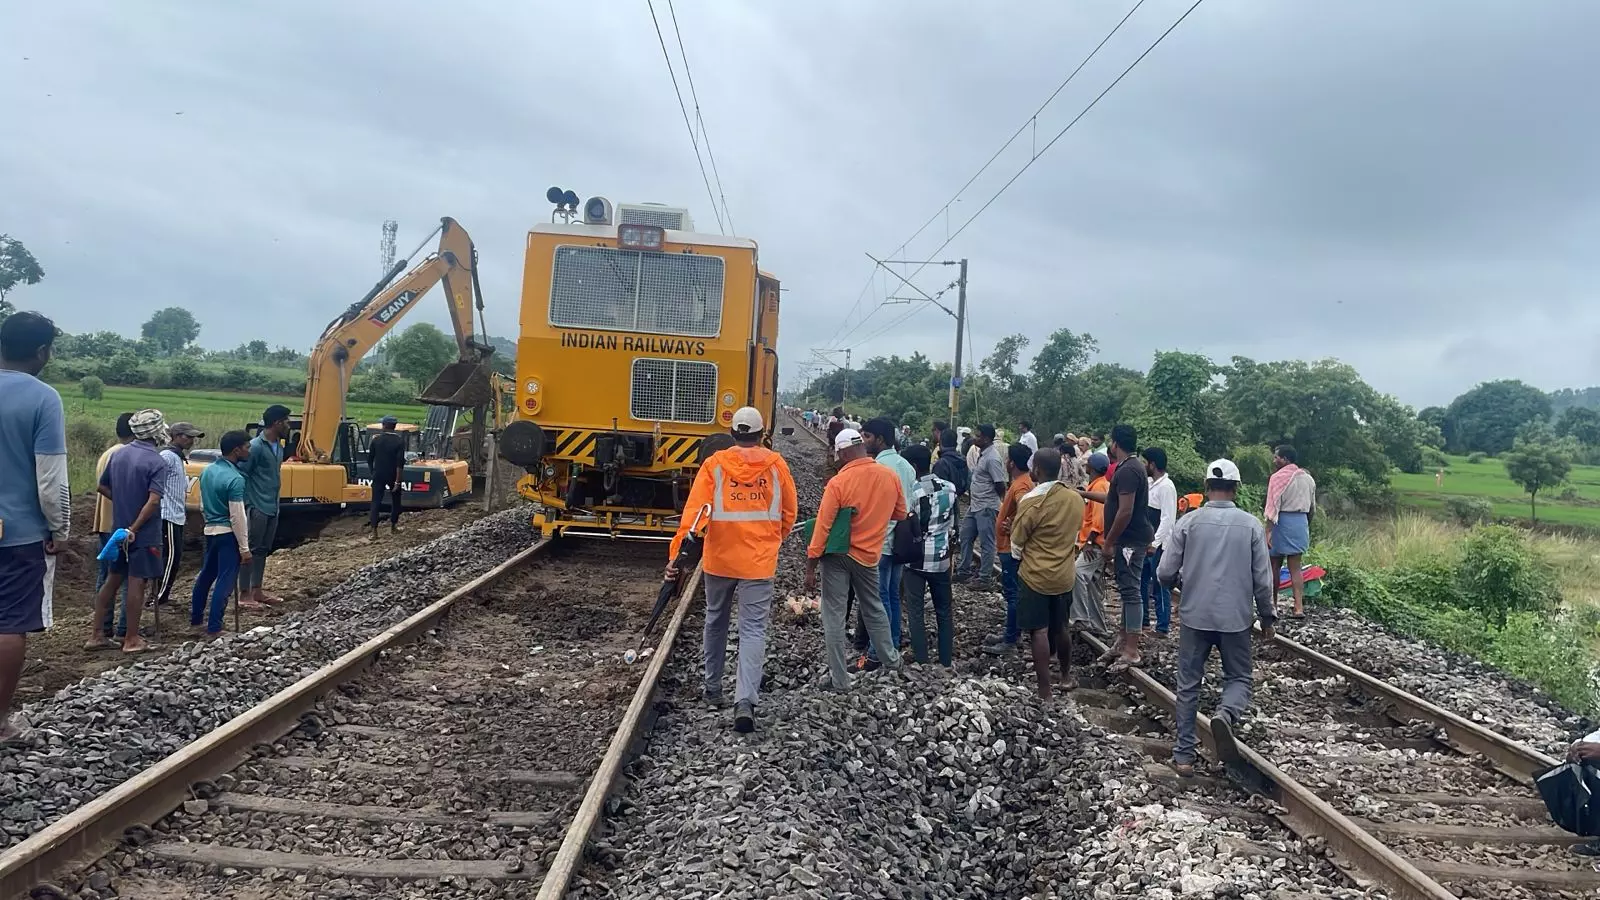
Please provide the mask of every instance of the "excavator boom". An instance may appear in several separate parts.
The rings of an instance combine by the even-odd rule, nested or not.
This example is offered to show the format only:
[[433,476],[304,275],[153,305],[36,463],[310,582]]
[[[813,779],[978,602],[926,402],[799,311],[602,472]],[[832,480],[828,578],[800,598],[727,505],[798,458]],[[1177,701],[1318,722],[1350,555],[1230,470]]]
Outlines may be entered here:
[[356,365],[437,282],[443,282],[458,350],[458,361],[449,365],[419,399],[428,404],[467,407],[482,405],[492,394],[485,360],[493,349],[474,339],[474,299],[478,295],[475,248],[467,232],[454,220],[447,217],[440,219],[438,250],[395,281],[407,261],[399,262],[372,290],[329,324],[311,354],[305,397],[303,424],[297,454],[304,461],[326,461],[330,456],[345,409],[345,400]]

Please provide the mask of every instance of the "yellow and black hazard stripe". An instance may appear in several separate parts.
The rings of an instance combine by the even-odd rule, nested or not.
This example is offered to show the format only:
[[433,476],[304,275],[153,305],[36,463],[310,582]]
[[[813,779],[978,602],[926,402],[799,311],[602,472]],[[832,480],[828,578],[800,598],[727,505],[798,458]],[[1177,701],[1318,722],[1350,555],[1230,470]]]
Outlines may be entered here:
[[664,436],[661,440],[662,444],[656,458],[666,465],[676,466],[696,463],[702,438],[698,436]]
[[[552,457],[580,462],[593,462],[597,441],[607,431],[591,429],[572,428],[568,429],[549,429],[551,450],[546,454]],[[665,435],[660,438],[655,458],[656,464],[671,467],[697,464],[702,436]]]
[[583,429],[563,429],[552,431],[550,456],[578,461],[593,461],[595,446],[601,432],[597,430]]

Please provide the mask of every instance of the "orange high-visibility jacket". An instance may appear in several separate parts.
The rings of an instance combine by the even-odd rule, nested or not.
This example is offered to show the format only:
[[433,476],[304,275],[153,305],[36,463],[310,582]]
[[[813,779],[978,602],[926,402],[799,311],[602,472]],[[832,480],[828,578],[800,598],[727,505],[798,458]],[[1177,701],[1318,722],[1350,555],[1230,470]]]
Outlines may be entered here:
[[736,579],[767,579],[775,576],[779,548],[796,521],[798,509],[796,489],[786,462],[778,453],[764,447],[735,447],[715,453],[700,467],[686,503],[680,524],[670,546],[669,559],[675,559],[698,510],[708,503],[711,507],[702,560],[703,571],[707,574]]

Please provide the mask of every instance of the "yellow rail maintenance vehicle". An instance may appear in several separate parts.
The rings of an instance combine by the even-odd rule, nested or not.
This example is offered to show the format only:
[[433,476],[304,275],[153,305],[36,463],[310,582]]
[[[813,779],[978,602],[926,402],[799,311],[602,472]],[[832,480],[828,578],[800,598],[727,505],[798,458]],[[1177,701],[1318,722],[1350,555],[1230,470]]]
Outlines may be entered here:
[[603,197],[590,198],[579,213],[577,194],[553,188],[546,196],[556,207],[549,224],[536,224],[527,236],[515,386],[516,416],[499,434],[499,455],[528,473],[518,481],[519,494],[539,505],[533,521],[546,537],[564,533],[668,539],[675,530],[697,468],[708,455],[731,444],[730,425],[736,408],[755,405],[771,425],[776,408],[779,281],[758,268],[757,244],[750,239],[697,232],[686,210],[651,204],[614,206]]

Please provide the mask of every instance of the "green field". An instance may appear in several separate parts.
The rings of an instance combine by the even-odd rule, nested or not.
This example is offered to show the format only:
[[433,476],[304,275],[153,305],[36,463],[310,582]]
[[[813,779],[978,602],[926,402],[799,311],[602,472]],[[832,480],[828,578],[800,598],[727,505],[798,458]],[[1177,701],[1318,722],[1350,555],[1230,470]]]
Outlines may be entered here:
[[[74,491],[87,491],[92,480],[94,464],[102,447],[87,446],[83,441],[72,442],[75,423],[91,423],[104,429],[106,437],[113,432],[115,420],[120,413],[153,407],[161,410],[168,422],[189,421],[207,433],[197,446],[214,448],[224,431],[245,428],[246,423],[259,421],[266,407],[275,403],[286,405],[296,414],[302,411],[303,397],[177,389],[162,389],[106,386],[102,400],[86,401],[75,384],[57,384],[56,389],[61,393],[69,425],[69,475]],[[347,413],[362,422],[375,422],[383,415],[394,415],[403,423],[421,424],[426,410],[421,405],[349,403]]]
[[[1493,503],[1497,517],[1527,522],[1531,516],[1528,495],[1507,476],[1503,463],[1495,458],[1472,464],[1463,456],[1451,456],[1441,485],[1437,485],[1435,472],[1419,474],[1392,473],[1391,481],[1401,506],[1442,514],[1444,501],[1449,496],[1474,496],[1487,498]],[[1600,466],[1574,466],[1565,483],[1557,488],[1542,491],[1538,499],[1538,522],[1600,530]],[[1556,498],[1569,488],[1575,489],[1577,501],[1564,501]]]

